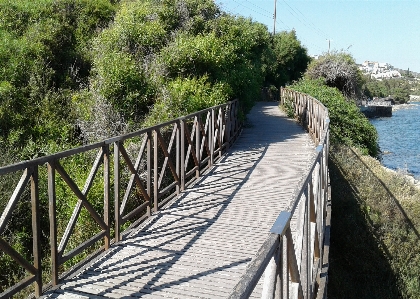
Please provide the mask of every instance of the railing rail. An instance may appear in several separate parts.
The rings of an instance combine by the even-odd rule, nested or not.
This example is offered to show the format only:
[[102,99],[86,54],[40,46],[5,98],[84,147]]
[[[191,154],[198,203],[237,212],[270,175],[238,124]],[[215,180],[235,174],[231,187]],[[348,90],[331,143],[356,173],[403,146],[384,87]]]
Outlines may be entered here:
[[[290,205],[286,211],[281,212],[273,226],[268,237],[256,255],[247,267],[244,275],[232,291],[229,298],[249,298],[260,279],[264,279],[261,298],[324,298],[326,294],[326,267],[328,260],[329,228],[330,221],[328,179],[329,122],[328,111],[319,101],[305,94],[282,88],[280,105],[291,104],[295,116],[308,131],[316,146],[316,153],[312,158],[307,174],[300,181],[295,191]],[[292,221],[295,228],[292,234],[291,226]]]
[[[34,283],[34,296],[39,297],[43,291],[42,268],[41,257],[48,254],[41,251],[40,206],[40,198],[44,197],[49,205],[49,215],[51,262],[51,286],[58,285],[62,265],[88,248],[102,240],[102,250],[108,250],[113,236],[115,242],[122,240],[124,228],[130,220],[133,226],[146,219],[164,205],[215,163],[236,139],[242,126],[238,117],[239,101],[234,101],[200,111],[159,125],[59,153],[0,168],[0,176],[10,174],[23,173],[0,218],[0,250],[19,264],[29,275],[1,293],[0,298],[10,297]],[[16,207],[28,185],[30,189],[33,247],[32,254],[33,262],[29,261],[2,237]],[[61,204],[66,198],[57,198],[57,180],[64,181],[69,194],[77,199],[73,212],[63,232],[59,236],[58,225],[57,204]],[[98,225],[100,231],[80,244],[68,248],[83,207]],[[65,166],[65,160],[80,155],[96,155],[82,189]],[[98,181],[102,182],[103,194],[102,213],[98,211],[89,198],[92,187]],[[47,169],[46,181],[48,194],[39,194],[40,177],[37,172],[46,165]],[[81,163],[81,169],[87,167]],[[114,217],[110,214],[114,210]]]

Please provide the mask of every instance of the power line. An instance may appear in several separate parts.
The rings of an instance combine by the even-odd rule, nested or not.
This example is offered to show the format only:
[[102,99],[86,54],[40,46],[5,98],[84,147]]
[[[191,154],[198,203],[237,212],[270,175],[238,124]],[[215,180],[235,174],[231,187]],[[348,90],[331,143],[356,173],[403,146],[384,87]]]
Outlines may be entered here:
[[[309,23],[313,28],[314,29],[321,35],[326,38],[327,38],[327,35],[320,30],[313,22],[309,20]],[[303,13],[297,8],[295,9],[303,16],[306,21],[307,19]]]
[[[324,40],[327,35],[325,34],[311,22],[307,19],[303,13],[297,8],[294,8],[290,5],[284,0],[282,1],[286,6],[288,12],[299,22],[317,35],[321,36]],[[235,10],[241,7],[251,11],[267,18],[274,18],[274,14],[273,14],[266,9],[247,0],[239,1],[235,0],[231,1],[237,4]],[[292,29],[280,19],[276,18],[275,17],[273,25],[273,32],[275,33],[277,24],[281,28],[285,28],[283,30],[287,30],[291,31]],[[320,47],[311,43],[305,43],[306,45],[310,45],[312,49],[315,48],[319,51],[324,51]],[[229,11],[233,14],[238,14],[238,11],[234,12],[231,10]],[[238,10],[243,11],[242,8]],[[244,1],[246,4],[248,5],[244,5]]]
[[[272,13],[263,8],[247,0],[243,0],[246,2],[252,5],[257,8],[266,12],[269,14],[270,14]],[[281,23],[290,30],[291,30],[290,27],[286,26],[288,25],[286,24],[281,20],[277,20],[275,17],[275,23],[279,25],[281,25],[276,21],[279,21]],[[269,16],[265,15],[263,15],[267,17]],[[237,2],[234,0],[233,0],[233,1]]]
[[[272,18],[272,16],[266,14],[266,13],[271,14],[267,10],[253,3],[248,1],[249,0],[244,0],[245,3],[246,1],[249,5],[250,4],[260,10],[262,11],[258,11],[245,5],[242,3],[235,0],[231,0],[234,2],[238,4],[238,6],[236,7],[242,6],[242,7],[254,12],[267,18]],[[291,30],[283,21],[279,20],[278,21],[280,21],[280,23],[278,23],[276,19],[276,23],[276,24],[280,25],[281,22],[282,25],[284,25],[280,27],[284,28],[285,27]],[[260,12],[263,11],[267,13]],[[232,13],[234,13],[233,11]]]

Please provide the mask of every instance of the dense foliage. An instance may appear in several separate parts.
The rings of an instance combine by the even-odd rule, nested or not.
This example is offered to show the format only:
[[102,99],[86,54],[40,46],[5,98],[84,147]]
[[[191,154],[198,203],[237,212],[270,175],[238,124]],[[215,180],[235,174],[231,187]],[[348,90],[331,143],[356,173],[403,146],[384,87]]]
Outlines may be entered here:
[[327,86],[322,80],[315,80],[303,79],[290,86],[294,90],[308,94],[322,102],[329,110],[331,136],[331,144],[344,144],[357,147],[367,154],[374,156],[378,155],[378,136],[375,128],[361,112],[354,102],[348,101],[337,88]]
[[[2,40],[0,47],[0,141],[7,146],[20,148],[31,142],[42,142],[47,143],[51,140],[60,143],[67,143],[72,137],[73,120],[74,116],[71,112],[70,93],[81,84],[87,84],[91,63],[88,49],[92,38],[100,27],[106,26],[113,16],[115,8],[106,0],[89,1],[85,0],[65,0],[57,1],[47,0],[19,1],[1,0],[0,5],[0,36]],[[28,152],[29,157],[36,155],[39,150],[34,152]]]
[[293,30],[289,32],[280,32],[273,37],[275,61],[273,65],[271,66],[272,70],[269,74],[269,78],[276,87],[284,86],[290,82],[296,81],[301,78],[303,73],[310,62],[310,57],[308,57],[306,49],[302,47],[296,36],[296,32]]
[[408,102],[410,98],[410,94],[415,94],[414,88],[418,87],[418,82],[411,82],[405,79],[399,78],[387,79],[379,80],[367,78],[366,81],[364,91],[365,95],[370,98],[378,97],[381,98],[390,97],[397,103],[402,104]]
[[[297,79],[305,71],[309,58],[294,32],[281,32],[273,36],[264,25],[247,18],[233,16],[222,12],[212,0],[147,0],[131,1],[95,0],[0,0],[0,127],[1,165],[48,154],[105,138],[183,115],[236,98],[240,100],[245,111],[251,108],[255,100],[259,98],[263,87],[270,87],[274,90],[281,85]],[[28,187],[24,192],[6,231],[0,236],[30,261],[32,248],[31,222],[29,210],[30,194]],[[62,236],[77,200],[63,182],[56,178],[58,234]],[[91,165],[94,158],[89,155],[78,155],[60,162],[79,187],[85,182],[89,169],[81,169],[79,165]],[[0,291],[25,275],[25,271],[0,251],[0,268],[9,270],[0,273]],[[46,172],[44,168],[39,174],[41,183],[39,189],[42,213],[42,245],[47,253],[49,229]],[[70,242],[72,248],[98,232],[98,228],[83,209],[76,228],[77,233]],[[4,209],[19,179],[18,174],[1,177],[0,212]],[[89,202],[101,213],[103,186],[96,182],[89,193]],[[68,262],[60,271],[78,261],[82,256]],[[50,257],[44,256],[42,262],[48,265]],[[48,279],[47,270],[43,275]]]

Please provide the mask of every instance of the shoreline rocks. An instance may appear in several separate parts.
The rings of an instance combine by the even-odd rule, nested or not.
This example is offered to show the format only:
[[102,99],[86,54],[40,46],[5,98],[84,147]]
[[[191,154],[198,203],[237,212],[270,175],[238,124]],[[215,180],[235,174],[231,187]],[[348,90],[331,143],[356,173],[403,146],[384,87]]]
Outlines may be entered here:
[[413,174],[406,172],[408,171],[402,170],[396,170],[388,168],[387,167],[382,165],[382,166],[386,171],[391,172],[397,175],[404,177],[408,182],[412,184],[416,187],[420,189],[420,179],[416,179]]

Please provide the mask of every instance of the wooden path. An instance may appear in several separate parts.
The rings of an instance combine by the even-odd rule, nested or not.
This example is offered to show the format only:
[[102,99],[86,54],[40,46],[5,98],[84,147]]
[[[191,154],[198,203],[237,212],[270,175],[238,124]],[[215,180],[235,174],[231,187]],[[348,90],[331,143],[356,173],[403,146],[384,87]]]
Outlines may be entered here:
[[[191,188],[186,191],[138,228],[131,230],[124,239],[87,266],[84,270],[62,282],[57,290],[45,293],[44,298],[226,298],[243,273],[247,264],[260,247],[275,220],[281,211],[287,208],[290,203],[292,193],[301,177],[306,174],[308,163],[315,152],[315,148],[308,134],[294,121],[286,118],[275,103],[259,102],[249,115],[247,124],[235,144],[223,158]],[[254,292],[255,298],[260,296],[261,286],[257,286]]]

